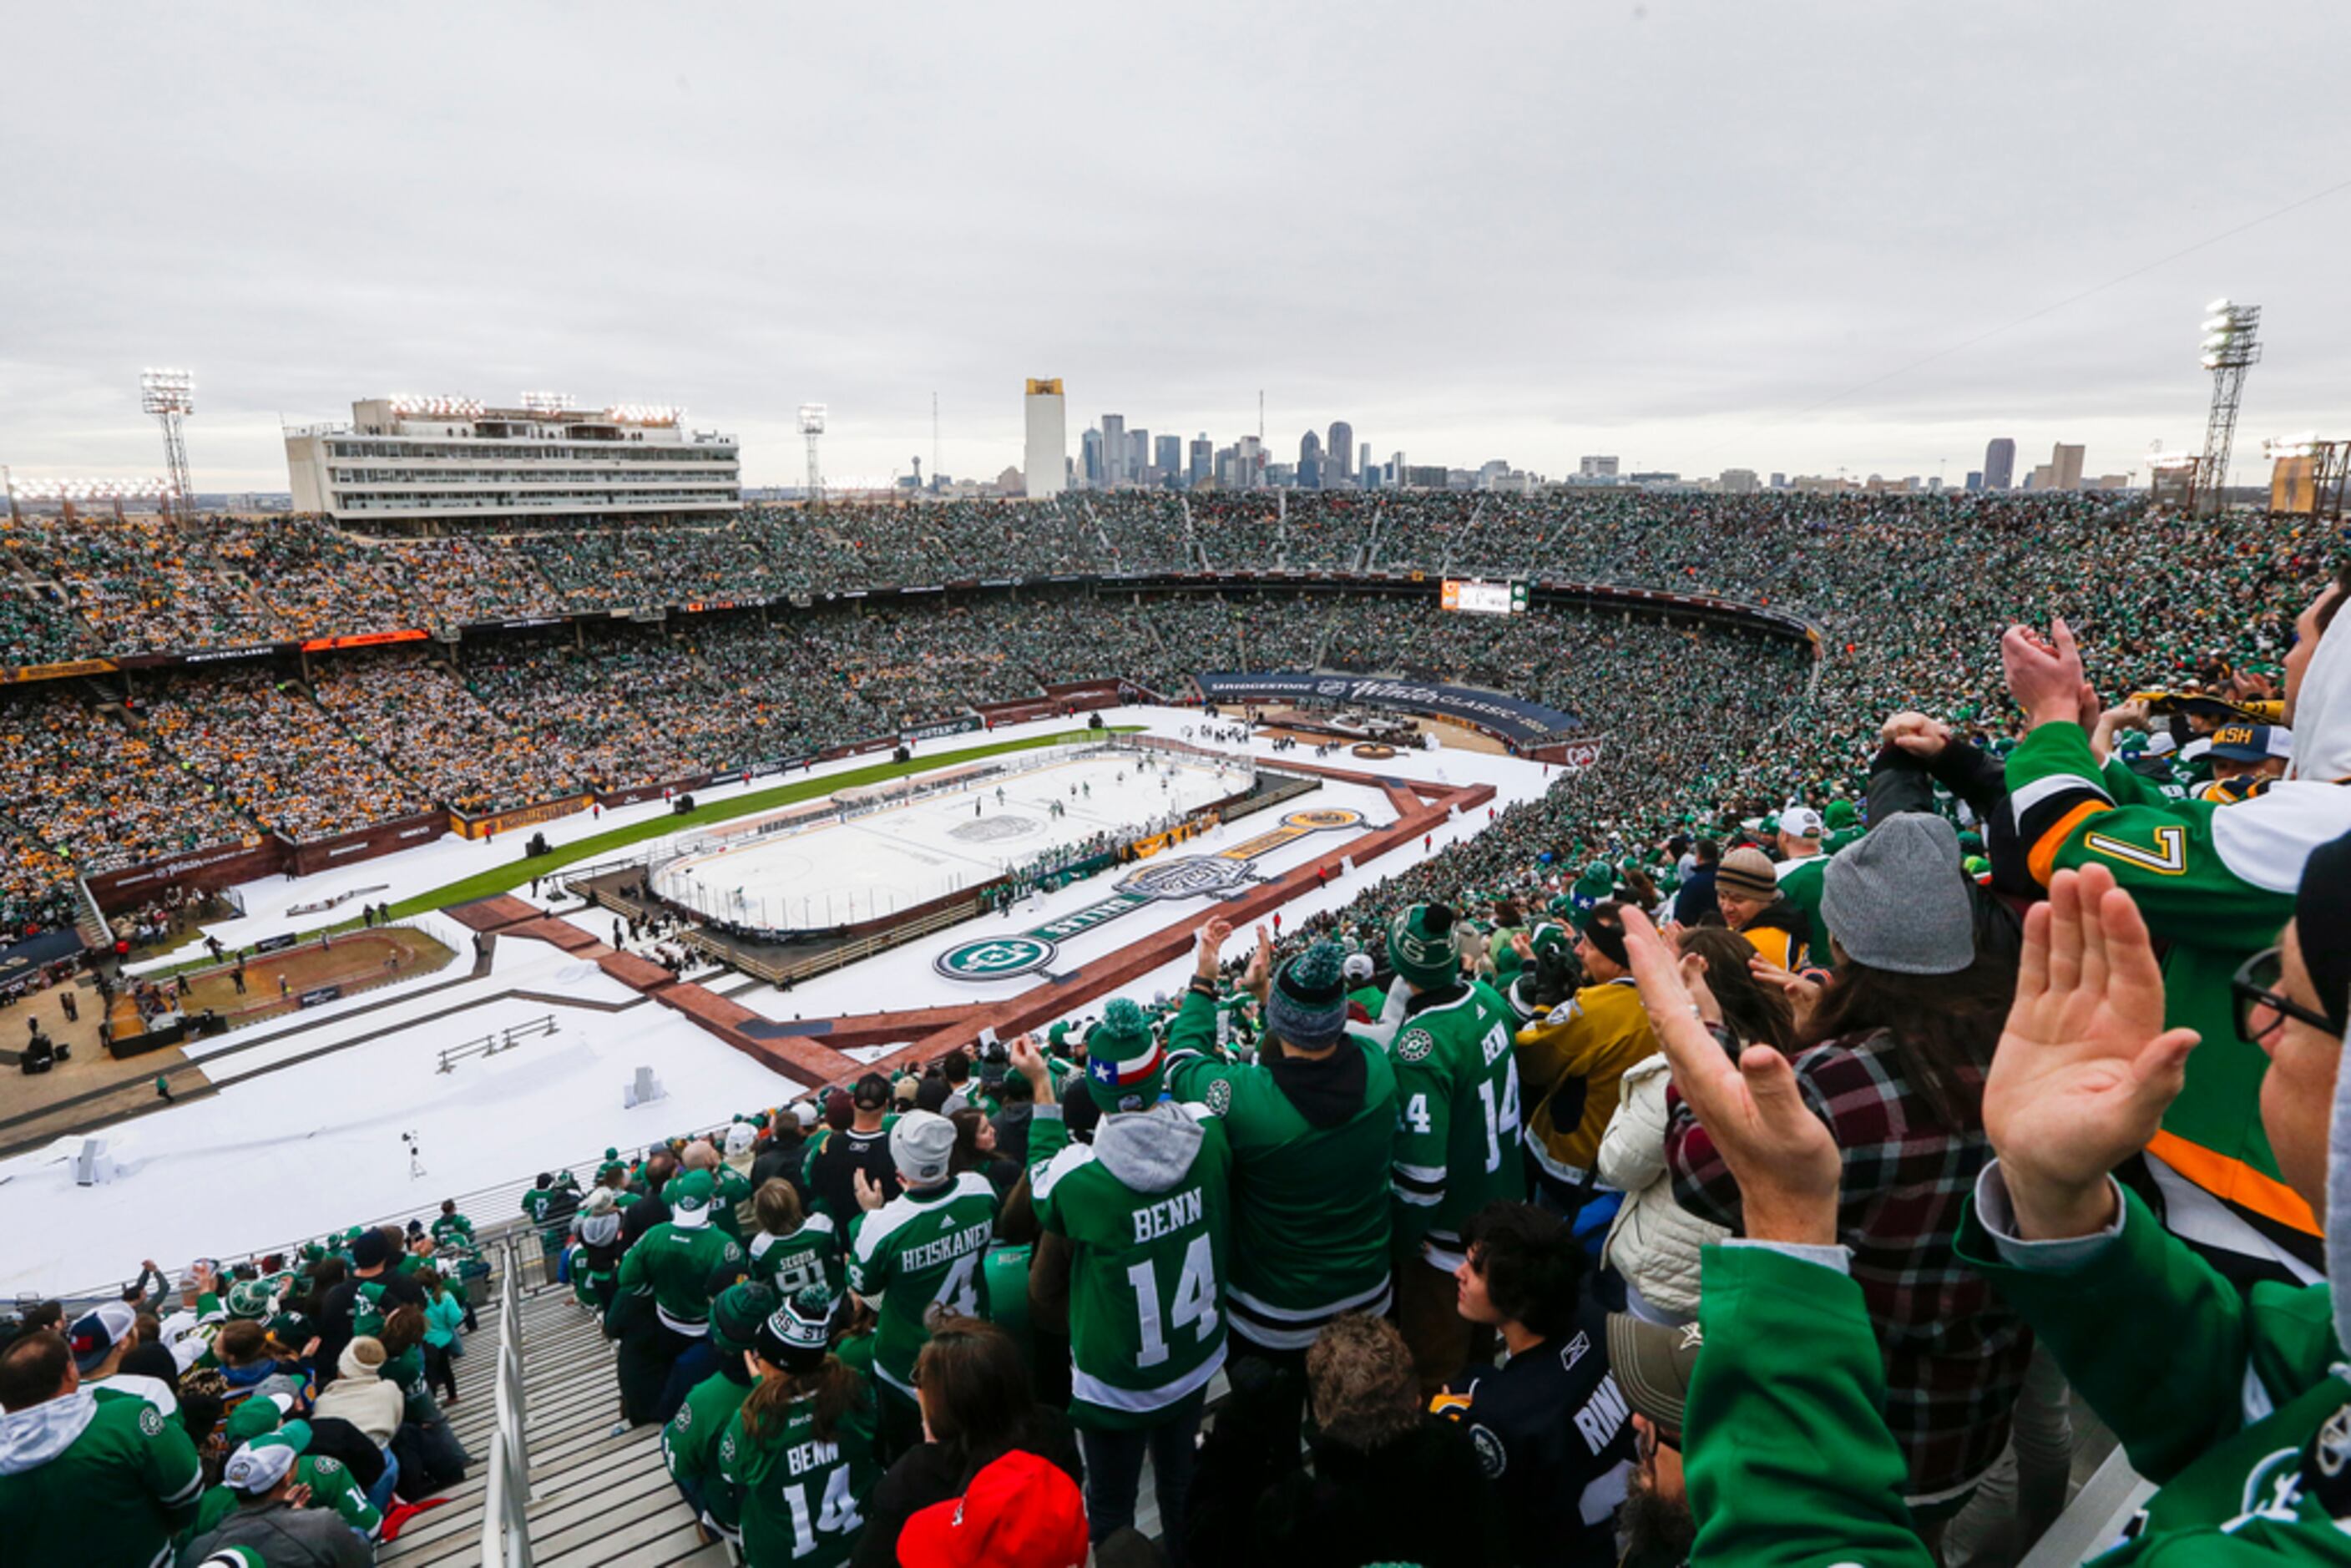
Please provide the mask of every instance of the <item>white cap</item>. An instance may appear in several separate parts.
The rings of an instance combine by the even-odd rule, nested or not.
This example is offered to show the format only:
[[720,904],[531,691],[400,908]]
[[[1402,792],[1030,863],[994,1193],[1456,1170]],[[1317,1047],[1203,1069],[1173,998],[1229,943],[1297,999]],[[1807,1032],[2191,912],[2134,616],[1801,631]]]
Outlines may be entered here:
[[1820,813],[1809,807],[1798,805],[1788,808],[1780,814],[1779,831],[1789,836],[1810,839],[1821,837],[1825,826]]
[[1343,963],[1343,976],[1349,981],[1367,980],[1373,977],[1375,971],[1375,963],[1368,953],[1357,952],[1349,955]]
[[2168,730],[2152,732],[2142,751],[2142,755],[2150,758],[2165,756],[2178,748],[2178,743],[2174,736]]

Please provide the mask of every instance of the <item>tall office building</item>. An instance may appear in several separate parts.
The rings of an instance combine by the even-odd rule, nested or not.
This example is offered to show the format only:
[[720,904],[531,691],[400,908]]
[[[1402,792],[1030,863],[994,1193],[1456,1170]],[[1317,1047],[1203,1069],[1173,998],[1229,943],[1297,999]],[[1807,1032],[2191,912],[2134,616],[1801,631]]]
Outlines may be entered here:
[[1106,413],[1101,417],[1100,427],[1102,437],[1103,474],[1100,483],[1103,488],[1113,487],[1124,481],[1128,452],[1124,417],[1121,414]]
[[1994,438],[1988,444],[1983,468],[1983,489],[1994,492],[2007,491],[2011,487],[2014,476],[2015,444],[2011,438]]
[[1130,482],[1139,482],[1143,477],[1144,472],[1151,464],[1151,434],[1147,429],[1136,429],[1128,434],[1128,456],[1126,476]]
[[1343,421],[1334,421],[1329,427],[1327,444],[1327,471],[1330,477],[1339,481],[1354,477],[1354,441],[1351,424]]
[[1579,476],[1584,478],[1618,477],[1620,466],[1619,457],[1613,455],[1584,455],[1579,461]]
[[1308,488],[1318,488],[1322,485],[1324,462],[1321,439],[1317,433],[1310,429],[1301,438],[1296,476],[1299,486]]
[[2085,448],[2081,444],[2054,444],[2050,465],[2052,476],[2051,488],[2065,491],[2077,491],[2081,489]]
[[1161,470],[1164,483],[1176,483],[1181,479],[1185,466],[1182,438],[1170,434],[1162,434],[1155,437],[1153,465]]
[[1089,428],[1081,435],[1080,467],[1085,487],[1092,490],[1106,487],[1103,436],[1100,429]]
[[1068,462],[1065,407],[1062,382],[1059,378],[1031,378],[1026,382],[1025,413],[1024,483],[1027,495],[1033,497],[1059,495],[1065,488]]
[[1199,487],[1211,483],[1215,475],[1215,446],[1211,438],[1203,432],[1190,442],[1188,451],[1187,487]]

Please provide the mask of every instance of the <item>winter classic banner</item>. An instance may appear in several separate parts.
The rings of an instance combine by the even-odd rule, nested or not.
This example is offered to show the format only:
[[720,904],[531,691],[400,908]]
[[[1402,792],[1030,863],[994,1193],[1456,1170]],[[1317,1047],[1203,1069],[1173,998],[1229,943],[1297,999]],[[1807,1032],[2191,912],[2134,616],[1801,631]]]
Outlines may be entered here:
[[1575,716],[1499,692],[1445,685],[1307,672],[1207,672],[1194,677],[1209,702],[1285,702],[1391,708],[1456,719],[1520,744],[1537,743],[1579,726]]

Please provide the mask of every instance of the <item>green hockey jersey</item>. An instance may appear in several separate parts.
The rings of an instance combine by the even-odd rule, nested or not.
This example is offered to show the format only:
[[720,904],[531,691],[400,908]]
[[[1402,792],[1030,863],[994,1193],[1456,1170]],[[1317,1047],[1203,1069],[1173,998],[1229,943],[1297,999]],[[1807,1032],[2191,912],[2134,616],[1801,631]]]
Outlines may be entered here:
[[1112,1429],[1147,1425],[1157,1413],[1203,1389],[1227,1359],[1226,1289],[1231,1155],[1224,1126],[1202,1107],[1163,1103],[1146,1111],[1104,1118],[1092,1145],[1071,1143],[1059,1105],[1040,1106],[1030,1126],[1031,1201],[1042,1229],[1069,1239],[1071,1253],[1070,1306],[1074,1423],[1084,1429]]
[[1386,1038],[1396,1082],[1396,1117],[1393,1160],[1395,1248],[1399,1257],[1421,1256],[1430,1265],[1450,1271],[1461,1262],[1461,1227],[1486,1204],[1524,1198],[1520,1092],[1515,1052],[1516,1016],[1499,993],[1483,982],[1471,981],[1411,997],[1398,981],[1374,1030]]
[[764,1440],[753,1438],[741,1410],[737,1410],[718,1445],[716,1472],[704,1497],[712,1520],[742,1547],[744,1558],[750,1564],[789,1564],[793,1568],[836,1568],[847,1562],[864,1523],[863,1508],[881,1471],[874,1454],[874,1414],[871,1399],[860,1399],[828,1441],[815,1437],[813,1396],[793,1402],[780,1426]]
[[852,1224],[846,1272],[849,1288],[875,1307],[878,1321],[875,1370],[880,1380],[911,1399],[914,1359],[929,1335],[925,1318],[934,1306],[960,1315],[983,1315],[980,1261],[993,1237],[997,1208],[994,1190],[985,1176],[968,1171],[928,1190],[904,1193],[877,1209],[864,1213]]
[[1229,1064],[1213,1060],[1215,1004],[1196,992],[1187,994],[1169,1033],[1167,1082],[1174,1099],[1198,1102],[1223,1121],[1234,1164],[1231,1274],[1227,1291],[1235,1327],[1249,1340],[1272,1350],[1305,1349],[1331,1318],[1350,1311],[1384,1313],[1390,1301],[1390,1180],[1397,1083],[1385,1051],[1351,1034],[1338,1049],[1359,1053],[1364,1070],[1359,1101],[1344,1108],[1341,1119],[1318,1125],[1282,1091],[1273,1063]]
[[172,1536],[193,1520],[204,1481],[195,1448],[182,1424],[137,1396],[105,1396],[87,1389],[0,1416],[0,1539],[9,1563],[120,1564],[128,1568],[165,1568],[173,1559]]
[[661,1447],[664,1463],[672,1479],[702,1487],[715,1469],[719,1444],[753,1385],[720,1371],[695,1385],[663,1432]]
[[840,1292],[841,1266],[838,1236],[831,1215],[820,1210],[809,1214],[799,1229],[784,1237],[763,1232],[753,1235],[746,1246],[752,1279],[772,1284],[786,1300],[808,1285],[821,1285],[836,1296]]
[[619,1294],[651,1295],[662,1324],[677,1333],[699,1337],[706,1332],[713,1276],[726,1266],[743,1261],[741,1247],[713,1224],[687,1228],[667,1221],[653,1227],[623,1255],[616,1284]]
[[2024,876],[2045,887],[2057,869],[2103,863],[2132,896],[2166,954],[2167,1025],[2194,1028],[2201,1038],[2187,1063],[2186,1082],[2147,1152],[2246,1217],[2266,1236],[2316,1265],[2318,1225],[2308,1205],[2281,1180],[2258,1108],[2267,1055],[2236,1036],[2229,981],[2246,957],[2276,942],[2310,851],[2351,829],[2351,789],[2309,782],[2283,783],[2254,800],[2230,805],[2162,799],[2150,789],[2133,800],[2119,798],[2078,724],[2058,722],[2040,725],[2011,753],[2005,769],[2017,831],[2012,851],[1995,839],[1995,851],[2022,857],[2024,865],[2001,865],[2004,881]]

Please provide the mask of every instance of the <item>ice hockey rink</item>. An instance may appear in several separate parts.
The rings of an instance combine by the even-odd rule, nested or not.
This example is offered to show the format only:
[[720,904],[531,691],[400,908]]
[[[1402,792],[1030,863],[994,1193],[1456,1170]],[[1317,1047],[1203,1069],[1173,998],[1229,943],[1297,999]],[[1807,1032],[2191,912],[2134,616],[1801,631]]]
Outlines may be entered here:
[[1019,772],[984,776],[974,785],[921,793],[934,775],[912,777],[915,798],[902,803],[852,808],[854,814],[705,849],[682,839],[674,860],[656,867],[654,892],[715,919],[768,930],[818,929],[885,916],[990,880],[1104,832],[1145,833],[1241,789],[1249,775],[1242,762],[1222,765],[1117,748],[1091,747],[1066,758],[1046,755]]

